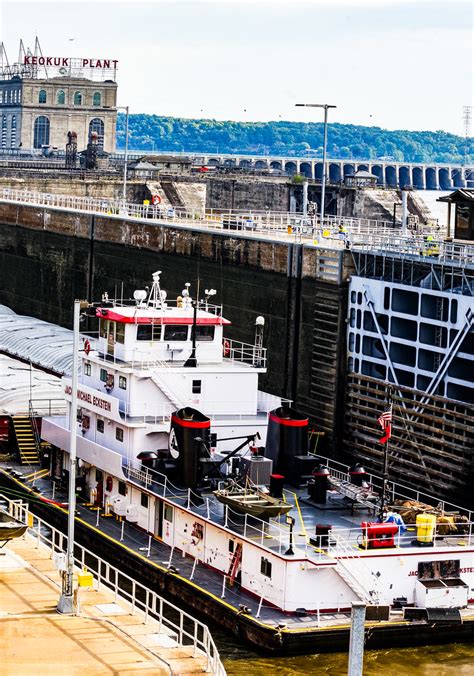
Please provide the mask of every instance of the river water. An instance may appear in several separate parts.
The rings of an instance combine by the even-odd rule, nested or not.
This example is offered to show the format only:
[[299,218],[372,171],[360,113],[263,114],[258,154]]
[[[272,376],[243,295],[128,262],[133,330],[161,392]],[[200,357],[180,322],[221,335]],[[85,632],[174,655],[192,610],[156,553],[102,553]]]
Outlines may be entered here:
[[[364,676],[438,676],[474,676],[474,644],[447,644],[449,645],[366,651],[364,658]],[[318,675],[341,676],[347,673],[347,653],[319,654],[291,657],[265,657],[236,644],[228,637],[224,642],[224,635],[219,636],[214,633],[228,676],[268,676],[274,674],[280,676]]]

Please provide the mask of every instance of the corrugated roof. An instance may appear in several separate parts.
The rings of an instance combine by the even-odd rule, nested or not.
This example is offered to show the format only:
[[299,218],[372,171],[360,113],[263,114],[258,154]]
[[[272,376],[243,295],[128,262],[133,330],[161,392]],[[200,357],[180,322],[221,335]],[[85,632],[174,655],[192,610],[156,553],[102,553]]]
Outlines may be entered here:
[[35,366],[52,371],[58,374],[65,374],[70,375],[72,371],[72,354],[73,332],[70,330],[33,317],[18,315],[6,306],[0,305],[0,351],[30,362]]
[[65,414],[66,406],[60,377],[47,373],[6,355],[0,355],[0,414],[5,415],[27,414],[29,410],[29,403],[31,399],[33,408],[38,415],[59,414]]

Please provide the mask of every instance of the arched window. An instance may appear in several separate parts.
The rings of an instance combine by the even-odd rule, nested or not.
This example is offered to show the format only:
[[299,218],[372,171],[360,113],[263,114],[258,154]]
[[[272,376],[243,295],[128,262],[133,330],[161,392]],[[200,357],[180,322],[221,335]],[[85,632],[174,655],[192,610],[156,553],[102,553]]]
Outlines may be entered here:
[[2,118],[1,142],[1,147],[4,148],[6,147],[6,143],[7,125],[7,119],[5,115],[3,115]]
[[89,140],[92,133],[96,132],[98,136],[98,145],[103,149],[104,139],[104,122],[99,118],[93,118],[89,124]]
[[83,97],[81,92],[77,91],[74,94],[73,100],[73,104],[78,106],[82,105]]
[[38,98],[38,102],[41,104],[45,104],[47,101],[47,95],[46,90],[40,90],[39,93]]
[[14,114],[11,119],[11,147],[16,147],[16,138],[17,130],[16,117]]
[[65,103],[65,93],[63,90],[59,90],[56,95],[56,103],[59,105],[64,105]]
[[35,120],[34,127],[34,148],[40,148],[44,145],[49,145],[50,128],[50,124],[49,119],[45,116],[40,116]]
[[100,105],[101,107],[101,96],[100,92],[95,92],[93,95],[93,106],[99,107]]

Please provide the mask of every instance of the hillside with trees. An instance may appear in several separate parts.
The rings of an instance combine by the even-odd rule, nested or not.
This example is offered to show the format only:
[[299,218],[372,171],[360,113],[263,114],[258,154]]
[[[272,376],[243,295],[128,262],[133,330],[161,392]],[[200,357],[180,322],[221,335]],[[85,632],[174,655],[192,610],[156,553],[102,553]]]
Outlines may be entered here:
[[[322,157],[323,124],[282,121],[257,122],[220,121],[208,119],[185,119],[142,114],[133,114],[129,120],[129,150],[150,151],[167,151],[193,153],[212,153]],[[436,162],[463,163],[467,139],[442,131],[390,131],[377,127],[369,127],[347,124],[329,124],[328,129],[328,157],[342,159],[381,159],[412,162]],[[117,129],[117,149],[123,149],[125,144],[125,117],[123,113],[118,115]],[[471,137],[467,142],[467,162],[472,164],[474,160],[474,141]]]

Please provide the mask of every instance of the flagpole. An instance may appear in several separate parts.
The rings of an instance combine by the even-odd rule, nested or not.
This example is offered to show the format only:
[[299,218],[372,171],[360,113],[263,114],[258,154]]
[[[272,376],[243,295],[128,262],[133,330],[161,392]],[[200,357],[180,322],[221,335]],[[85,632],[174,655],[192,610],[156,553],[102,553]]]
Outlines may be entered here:
[[[381,502],[381,507],[379,517],[381,519],[383,519],[384,513],[387,506],[388,498],[388,466],[389,452],[388,454],[389,441],[391,434],[389,434],[384,445],[383,479],[383,484]],[[392,389],[389,384],[387,387],[387,408],[391,408],[389,409],[392,410]],[[392,428],[393,420],[390,420],[390,425]]]

